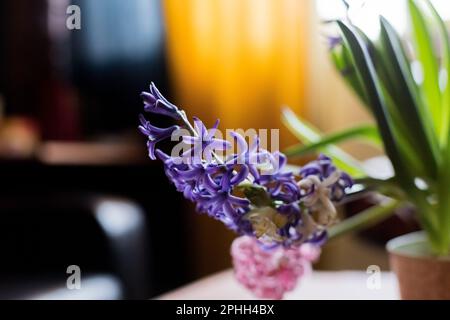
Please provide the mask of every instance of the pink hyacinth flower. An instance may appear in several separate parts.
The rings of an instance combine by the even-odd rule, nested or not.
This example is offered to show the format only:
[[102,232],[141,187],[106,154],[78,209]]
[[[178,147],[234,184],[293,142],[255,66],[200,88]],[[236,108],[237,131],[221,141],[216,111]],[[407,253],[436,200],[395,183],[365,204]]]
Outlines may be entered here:
[[297,248],[293,248],[287,249],[283,247],[279,247],[272,249],[263,249],[256,239],[248,236],[243,236],[234,240],[231,249],[235,274],[238,281],[260,298],[271,299],[282,299],[285,292],[293,290],[297,286],[298,279],[311,271],[311,263],[318,259],[320,252],[320,248],[310,244],[304,244]]

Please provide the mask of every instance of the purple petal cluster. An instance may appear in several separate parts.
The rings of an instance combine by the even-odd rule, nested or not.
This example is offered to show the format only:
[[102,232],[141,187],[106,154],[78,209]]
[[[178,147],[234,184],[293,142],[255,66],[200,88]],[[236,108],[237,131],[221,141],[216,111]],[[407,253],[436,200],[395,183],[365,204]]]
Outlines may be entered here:
[[[330,197],[332,201],[340,201],[345,195],[345,190],[353,186],[353,181],[351,177],[346,173],[338,170],[333,163],[331,159],[325,155],[320,154],[317,160],[309,163],[303,167],[300,171],[300,175],[304,178],[314,176],[318,177],[322,182],[334,175],[336,176],[336,181],[330,187],[331,197]],[[310,192],[314,192],[314,190],[310,190]]]
[[140,121],[141,125],[138,127],[141,132],[148,137],[147,147],[148,147],[149,156],[152,160],[156,160],[155,152],[155,148],[157,143],[166,139],[170,137],[174,131],[179,129],[179,126],[174,125],[170,127],[166,128],[161,128],[154,126],[148,121],[147,121],[143,115],[140,115]]
[[275,158],[278,159],[278,170],[270,175],[265,175],[261,176],[260,181],[261,185],[265,186],[272,199],[281,201],[286,204],[290,204],[296,202],[300,199],[300,191],[299,187],[297,183],[296,177],[293,172],[285,171],[284,169],[287,161],[286,156],[278,152],[275,154]]
[[[150,158],[163,161],[166,175],[184,197],[196,203],[197,210],[223,222],[226,226],[240,234],[252,236],[268,247],[282,245],[286,247],[297,246],[306,242],[322,244],[327,238],[326,228],[336,215],[332,201],[339,201],[345,194],[346,189],[352,185],[351,177],[335,168],[330,158],[322,155],[316,160],[306,165],[298,172],[293,172],[286,169],[286,157],[280,152],[272,153],[260,147],[259,137],[254,137],[251,143],[247,143],[246,139],[237,132],[232,132],[231,136],[238,149],[234,151],[230,142],[215,137],[218,129],[219,120],[209,131],[201,120],[194,118],[194,127],[189,124],[184,112],[166,100],[152,83],[149,91],[142,94],[145,111],[168,116],[180,121],[183,128],[189,129],[190,135],[182,135],[182,141],[189,148],[180,155],[171,156],[156,148],[158,142],[167,139],[180,127],[175,125],[167,128],[157,128],[141,115],[139,130],[148,137],[148,146]],[[231,150],[226,156],[221,156],[221,152]]]
[[169,116],[175,119],[179,119],[180,117],[179,111],[177,107],[168,101],[159,91],[156,87],[152,81],[150,88],[150,92],[142,92],[141,97],[144,103],[144,111]]
[[215,134],[219,124],[219,120],[217,120],[215,124],[209,131],[200,119],[194,117],[194,127],[197,134],[196,136],[183,136],[183,142],[189,145],[192,145],[192,148],[186,151],[183,155],[185,158],[194,160],[192,162],[196,164],[201,163],[203,158],[209,163],[212,162],[214,153],[216,151],[222,151],[230,148],[231,144],[227,141],[220,139],[215,139]]

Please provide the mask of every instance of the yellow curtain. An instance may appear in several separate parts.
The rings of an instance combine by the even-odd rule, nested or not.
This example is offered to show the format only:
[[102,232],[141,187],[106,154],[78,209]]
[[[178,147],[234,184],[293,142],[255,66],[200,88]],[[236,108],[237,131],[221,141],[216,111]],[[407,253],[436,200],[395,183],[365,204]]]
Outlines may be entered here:
[[[288,105],[301,114],[305,104],[306,80],[308,63],[307,58],[311,4],[311,0],[164,0],[164,8],[167,31],[167,49],[176,102],[211,125],[216,118],[221,118],[221,129],[280,128],[280,106]],[[293,142],[289,135],[282,133],[281,147]]]

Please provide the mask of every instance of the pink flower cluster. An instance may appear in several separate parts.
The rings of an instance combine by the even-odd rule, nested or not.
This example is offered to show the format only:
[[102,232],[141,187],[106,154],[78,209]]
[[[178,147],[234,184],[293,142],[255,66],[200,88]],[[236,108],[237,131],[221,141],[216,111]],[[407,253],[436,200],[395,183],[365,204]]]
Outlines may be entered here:
[[304,244],[299,247],[292,247],[288,249],[281,246],[271,249],[262,248],[260,243],[254,238],[247,236],[243,236],[234,240],[231,249],[235,274],[238,281],[260,298],[273,299],[282,299],[285,292],[293,290],[297,283],[298,279],[308,273],[311,269],[311,263],[318,259],[320,252],[320,247],[309,244]]

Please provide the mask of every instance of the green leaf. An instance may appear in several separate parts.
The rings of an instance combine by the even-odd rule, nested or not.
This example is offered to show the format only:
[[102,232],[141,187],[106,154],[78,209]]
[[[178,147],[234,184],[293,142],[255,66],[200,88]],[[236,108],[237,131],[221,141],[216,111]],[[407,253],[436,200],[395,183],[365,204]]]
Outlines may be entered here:
[[426,2],[434,19],[436,22],[439,33],[439,37],[442,48],[442,68],[445,73],[446,77],[446,84],[442,91],[441,108],[441,123],[440,142],[441,146],[446,147],[450,150],[449,144],[450,142],[450,45],[449,34],[445,23],[440,16],[430,1],[427,0]]
[[369,142],[377,146],[382,146],[382,144],[377,128],[372,125],[365,125],[340,131],[336,133],[321,137],[317,142],[306,145],[301,144],[293,146],[282,152],[284,152],[288,157],[292,157],[301,156],[313,152],[317,151],[318,149],[332,144],[336,144],[350,139],[361,139],[365,141]]
[[410,136],[408,127],[408,123],[406,123],[397,106],[390,95],[386,87],[386,84],[382,83],[382,89],[388,111],[391,116],[393,124],[392,129],[397,141],[397,145],[400,150],[402,155],[410,168],[411,172],[413,172],[418,176],[426,176],[427,172],[427,165],[429,165],[420,159],[422,158],[417,156],[417,152],[416,141]]
[[441,94],[439,86],[439,68],[436,55],[434,51],[432,40],[433,38],[423,15],[415,0],[409,0],[408,5],[409,15],[411,20],[415,49],[418,56],[418,60],[422,66],[423,78],[423,82],[421,85],[422,92],[426,106],[429,108],[432,116],[434,127],[438,135],[440,135],[441,127]]
[[442,118],[441,126],[440,143],[442,151],[442,159],[438,183],[438,211],[440,215],[441,225],[441,233],[443,236],[443,251],[450,249],[450,163],[450,130],[449,126],[450,118],[450,43],[449,36],[446,25],[430,1],[426,1],[432,15],[437,25],[442,51],[442,68],[445,72],[447,77],[446,85],[443,89],[442,94],[442,103],[441,108]]
[[[284,124],[291,132],[295,136],[304,144],[315,143],[321,140],[321,135],[318,130],[314,128],[309,124],[299,119],[292,110],[285,106],[282,111],[282,120]],[[332,158],[338,168],[345,171],[355,178],[363,177],[367,176],[360,162],[341,149],[335,146],[324,146],[318,150],[325,153]]]
[[349,232],[355,232],[374,225],[381,222],[395,213],[395,209],[399,208],[403,203],[399,201],[395,200],[389,200],[388,203],[381,205],[372,207],[361,212],[351,217],[346,219],[330,228],[328,233],[330,239],[335,238],[341,235],[345,234]]
[[334,63],[335,67],[349,86],[357,95],[363,103],[364,107],[368,108],[366,95],[363,84],[361,83],[356,71],[355,67],[352,63],[349,52],[348,48],[344,45],[338,45],[330,51],[331,57]]
[[[399,97],[394,101],[402,121],[405,125],[403,130],[407,130],[405,138],[416,148],[415,156],[420,159],[426,164],[426,168],[430,176],[435,177],[437,173],[438,154],[436,137],[433,131],[431,121],[428,116],[426,107],[421,107],[420,97],[418,95],[417,87],[413,79],[410,68],[409,62],[406,58],[399,36],[387,20],[382,17],[380,18],[381,32],[381,42],[384,50],[380,51],[384,63],[391,80],[391,83],[395,83],[395,91],[397,94],[393,97]],[[398,120],[395,127],[400,127]]]
[[338,20],[338,24],[345,42],[351,50],[352,56],[360,77],[365,86],[369,102],[378,125],[380,133],[384,142],[385,150],[392,163],[397,177],[402,185],[409,188],[412,184],[412,180],[407,171],[407,164],[403,161],[396,143],[392,130],[392,121],[387,109],[382,93],[382,89],[372,61],[365,45],[356,32],[352,31],[351,27]]
[[[395,56],[388,54],[382,41],[377,45],[373,42],[357,27],[353,26],[354,32],[358,34],[360,38],[371,54],[371,58],[373,62],[380,79],[380,83],[388,111],[391,116],[393,125],[392,126],[393,134],[398,142],[398,146],[402,155],[407,159],[407,163],[411,168],[411,172],[415,172],[418,175],[423,176],[427,174],[428,164],[423,161],[424,157],[417,157],[417,138],[415,138],[416,132],[409,125],[405,118],[400,112],[397,103],[401,105],[406,105],[404,97],[404,90],[409,95],[408,87],[404,85],[402,90],[398,84],[404,83],[401,72],[391,66],[391,60],[395,60]],[[364,85],[361,81],[351,57],[351,52],[345,42],[339,46],[335,47],[331,53],[336,67],[341,73],[346,82],[350,85],[360,98],[366,107],[372,112],[365,90]],[[411,82],[414,84],[411,74],[410,76]]]

